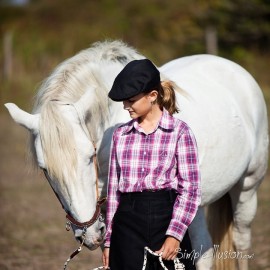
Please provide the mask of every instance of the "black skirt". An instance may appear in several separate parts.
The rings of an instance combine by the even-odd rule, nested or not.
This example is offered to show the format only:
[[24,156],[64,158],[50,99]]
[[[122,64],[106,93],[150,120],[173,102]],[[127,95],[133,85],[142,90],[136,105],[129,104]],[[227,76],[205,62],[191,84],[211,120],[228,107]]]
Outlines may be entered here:
[[[172,215],[174,202],[177,196],[174,191],[163,190],[154,192],[148,191],[121,194],[119,206],[114,216],[112,230],[110,250],[109,263],[111,270],[141,270],[143,266],[144,251],[144,247],[148,246],[151,250],[155,251],[160,249],[166,238],[165,234],[168,228]],[[157,257],[150,254],[148,254],[147,270],[162,270]],[[181,243],[181,248],[186,254],[192,252],[191,244],[187,231]],[[186,270],[196,269],[192,259],[180,259],[185,265]],[[168,270],[174,270],[173,261],[166,261],[165,259],[164,263]]]

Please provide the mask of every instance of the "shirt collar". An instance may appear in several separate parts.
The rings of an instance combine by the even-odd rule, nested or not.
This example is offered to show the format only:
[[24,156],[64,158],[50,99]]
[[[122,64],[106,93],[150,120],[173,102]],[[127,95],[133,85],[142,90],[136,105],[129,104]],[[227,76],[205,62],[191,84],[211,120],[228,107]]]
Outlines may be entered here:
[[159,126],[163,128],[164,129],[170,130],[174,129],[175,123],[173,116],[170,115],[168,111],[164,108],[163,109],[163,113],[159,123]]
[[[174,129],[174,124],[175,126],[173,115],[172,117],[164,107],[163,110],[162,116],[157,126],[167,130],[171,130]],[[134,127],[137,131],[139,127],[138,120],[136,119],[134,119],[128,122],[126,127],[123,131],[123,133],[127,133],[131,131]]]

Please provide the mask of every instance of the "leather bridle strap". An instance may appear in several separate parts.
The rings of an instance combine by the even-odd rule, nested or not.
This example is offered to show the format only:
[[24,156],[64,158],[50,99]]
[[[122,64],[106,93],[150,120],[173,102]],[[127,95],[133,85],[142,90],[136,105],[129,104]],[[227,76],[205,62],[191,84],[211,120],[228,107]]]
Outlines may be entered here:
[[94,149],[95,153],[94,151],[93,161],[95,170],[96,180],[96,187],[97,201],[99,201],[99,197],[98,182],[98,168],[97,153],[97,149],[96,145],[94,141],[92,141],[92,142]]
[[79,222],[76,220],[69,214],[66,215],[67,220],[72,224],[80,228],[87,228],[94,224],[99,217],[101,212],[101,205],[106,201],[106,197],[105,197],[98,200],[96,205],[96,209],[93,216],[89,221],[85,222]]

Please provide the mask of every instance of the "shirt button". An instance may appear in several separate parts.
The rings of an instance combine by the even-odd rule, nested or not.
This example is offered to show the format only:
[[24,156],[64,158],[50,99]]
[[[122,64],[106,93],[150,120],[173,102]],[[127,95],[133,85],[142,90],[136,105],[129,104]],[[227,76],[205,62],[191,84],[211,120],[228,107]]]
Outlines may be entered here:
[[142,172],[144,172],[144,168],[142,168]]
[[146,151],[145,150],[144,155],[146,155]]

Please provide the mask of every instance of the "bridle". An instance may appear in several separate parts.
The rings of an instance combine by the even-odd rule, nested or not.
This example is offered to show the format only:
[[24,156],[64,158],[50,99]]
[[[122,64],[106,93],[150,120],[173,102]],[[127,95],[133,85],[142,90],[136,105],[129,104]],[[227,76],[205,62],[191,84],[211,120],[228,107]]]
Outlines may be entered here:
[[71,259],[75,257],[82,249],[86,236],[86,232],[88,228],[94,224],[97,220],[104,221],[101,212],[101,206],[107,201],[107,197],[100,198],[99,194],[98,183],[98,171],[97,150],[96,143],[88,130],[82,115],[81,111],[77,108],[76,104],[65,104],[73,106],[77,114],[80,121],[80,124],[84,132],[88,138],[92,143],[94,150],[93,160],[95,171],[96,192],[97,198],[96,208],[94,213],[91,219],[85,222],[80,222],[75,219],[71,214],[64,206],[59,196],[54,189],[51,183],[51,179],[46,169],[43,169],[44,174],[50,185],[66,214],[66,220],[67,218],[66,226],[66,230],[69,231],[72,225],[82,229],[81,243],[79,247],[71,254],[67,260],[64,265],[64,270],[67,268],[67,265]]
[[[68,210],[66,210],[63,204],[60,199],[59,195],[56,192],[52,186],[50,177],[46,169],[43,169],[44,174],[50,185],[56,196],[62,207],[66,213],[66,220],[67,218],[66,226],[66,230],[69,231],[71,227],[71,224],[82,229],[86,229],[85,230],[91,226],[99,219],[102,221],[104,220],[101,214],[101,208],[102,204],[106,202],[107,198],[105,197],[100,198],[98,197],[95,211],[92,217],[89,221],[84,222],[80,222],[78,221],[74,218],[72,216]],[[96,186],[98,184],[97,180],[96,182]]]
[[96,208],[94,214],[90,220],[85,222],[80,222],[75,219],[67,212],[66,217],[67,220],[66,225],[66,230],[69,231],[72,224],[80,228],[86,229],[95,223],[98,218],[100,218],[102,222],[103,220],[101,213],[101,207],[104,202],[105,204],[105,202],[107,198],[106,197],[100,198],[98,190],[98,170],[97,153],[97,149],[94,141],[92,141],[93,146],[94,148],[94,152],[93,161],[95,170],[96,180],[95,179],[96,185],[96,189],[97,199]]

